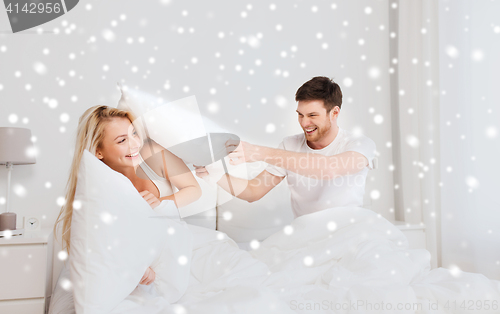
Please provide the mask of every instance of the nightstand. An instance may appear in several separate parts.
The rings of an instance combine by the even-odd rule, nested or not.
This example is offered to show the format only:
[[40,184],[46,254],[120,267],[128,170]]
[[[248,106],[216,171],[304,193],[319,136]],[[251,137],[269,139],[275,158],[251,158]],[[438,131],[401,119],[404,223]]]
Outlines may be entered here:
[[0,313],[19,314],[45,314],[49,304],[52,287],[52,234],[51,230],[43,229],[39,231],[27,232],[20,236],[14,236],[10,238],[0,238]]

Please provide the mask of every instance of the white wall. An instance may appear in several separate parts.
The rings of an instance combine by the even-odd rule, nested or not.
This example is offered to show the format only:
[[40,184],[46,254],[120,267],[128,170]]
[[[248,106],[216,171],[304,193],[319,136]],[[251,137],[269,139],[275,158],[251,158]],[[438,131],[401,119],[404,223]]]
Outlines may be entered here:
[[464,271],[484,273],[489,278],[500,279],[500,205],[498,176],[500,175],[500,139],[498,135],[500,128],[500,95],[497,90],[500,79],[500,21],[498,17],[500,10],[500,3],[491,1],[440,1],[440,34],[441,136],[442,218],[442,260],[443,267],[457,266]]
[[[136,86],[150,93],[173,100],[193,94],[197,97],[201,112],[237,134],[245,141],[276,147],[283,137],[300,132],[295,111],[294,95],[297,88],[313,76],[322,75],[332,77],[343,87],[344,103],[338,123],[347,130],[360,130],[376,142],[379,153],[379,169],[368,174],[366,191],[380,190],[380,198],[373,201],[372,208],[388,218],[394,217],[389,210],[394,207],[392,173],[387,169],[392,162],[391,148],[385,145],[391,141],[389,88],[388,1],[336,1],[334,9],[331,2],[322,1],[315,4],[304,2],[275,1],[276,10],[261,2],[217,1],[84,1],[64,16],[41,26],[42,34],[28,31],[23,34],[0,33],[0,126],[28,127],[32,130],[39,154],[35,165],[14,167],[12,184],[24,187],[25,193],[13,193],[12,206],[20,215],[35,215],[41,217],[44,228],[52,225],[59,210],[56,200],[64,194],[78,119],[85,109],[98,104],[116,105],[120,94],[115,87],[117,81]],[[6,208],[1,201],[6,189],[6,170],[0,167],[0,212]],[[9,30],[5,11],[0,10],[0,30]],[[375,124],[374,117],[378,114],[383,117],[383,123]],[[52,108],[46,99],[56,99],[58,104]],[[69,114],[69,121],[61,122],[61,114]],[[266,132],[269,124],[274,125],[276,131]],[[41,63],[47,71],[39,71]],[[348,77],[353,86],[346,85]]]

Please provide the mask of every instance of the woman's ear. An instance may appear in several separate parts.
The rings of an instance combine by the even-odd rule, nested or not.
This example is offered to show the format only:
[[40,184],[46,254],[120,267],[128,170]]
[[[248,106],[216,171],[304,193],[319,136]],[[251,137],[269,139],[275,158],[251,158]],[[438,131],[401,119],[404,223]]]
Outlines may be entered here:
[[96,157],[99,159],[103,159],[103,157],[102,153],[98,150],[97,152],[96,150]]

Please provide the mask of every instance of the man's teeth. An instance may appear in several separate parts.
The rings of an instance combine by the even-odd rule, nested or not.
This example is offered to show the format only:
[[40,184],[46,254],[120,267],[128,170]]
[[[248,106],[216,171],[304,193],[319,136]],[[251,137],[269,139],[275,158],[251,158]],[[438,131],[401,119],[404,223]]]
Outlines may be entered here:
[[317,128],[312,128],[314,129],[306,129],[307,132],[311,132],[315,130]]
[[139,152],[136,152],[136,153],[125,156],[127,157],[133,157],[137,156]]

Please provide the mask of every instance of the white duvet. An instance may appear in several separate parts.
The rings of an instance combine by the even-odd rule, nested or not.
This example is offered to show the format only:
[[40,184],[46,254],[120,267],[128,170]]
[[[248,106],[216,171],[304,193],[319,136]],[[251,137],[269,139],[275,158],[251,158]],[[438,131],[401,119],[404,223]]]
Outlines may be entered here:
[[[166,299],[157,293],[153,285],[147,286],[140,285],[110,313],[130,314],[153,313],[339,313],[500,313],[500,281],[491,280],[480,274],[450,271],[443,268],[430,270],[430,255],[428,251],[409,249],[407,240],[400,230],[384,218],[369,210],[358,207],[343,207],[329,209],[299,217],[283,230],[274,234],[260,244],[259,248],[250,252],[239,250],[236,244],[223,233],[190,225],[194,238],[190,279],[187,291],[176,304],[169,304]],[[71,292],[62,289],[61,283],[68,271],[64,269],[54,292],[49,313],[74,313]]]

